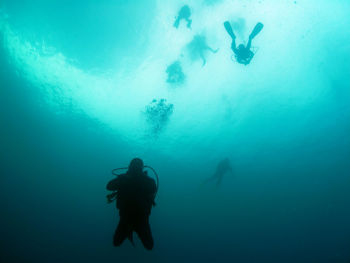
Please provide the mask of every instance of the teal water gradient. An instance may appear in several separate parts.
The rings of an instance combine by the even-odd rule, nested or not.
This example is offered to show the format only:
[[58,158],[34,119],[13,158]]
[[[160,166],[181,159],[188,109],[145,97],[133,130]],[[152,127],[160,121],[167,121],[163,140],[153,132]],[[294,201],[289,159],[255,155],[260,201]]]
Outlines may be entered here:
[[[7,262],[212,262],[348,262],[350,258],[350,195],[348,190],[350,185],[350,60],[349,4],[346,0],[328,1],[188,1],[192,11],[192,30],[181,24],[178,30],[172,26],[177,12],[184,3],[180,1],[47,1],[3,0],[0,5],[1,69],[0,73],[1,215],[2,233],[0,255]],[[126,165],[133,156],[138,156],[158,170],[161,182],[157,204],[151,216],[155,247],[151,254],[144,251],[139,242],[135,250],[127,242],[120,248],[113,248],[111,241],[117,218],[114,208],[105,203],[105,184],[111,178],[110,169]],[[266,26],[253,42],[258,51],[250,65],[245,67],[231,61],[230,39],[222,25],[225,20],[235,23],[239,42],[244,42],[256,23],[260,21]],[[174,105],[173,113],[159,135],[154,137],[144,115],[146,106],[154,99],[162,98]],[[209,185],[200,187],[202,181],[213,174],[217,163],[226,156],[231,160],[235,176],[226,176],[220,189]],[[195,35],[204,35],[208,45],[220,51],[206,54],[206,66],[199,60],[191,60],[193,50],[186,48]],[[186,77],[184,83],[175,87],[167,82],[166,68],[178,60]]]

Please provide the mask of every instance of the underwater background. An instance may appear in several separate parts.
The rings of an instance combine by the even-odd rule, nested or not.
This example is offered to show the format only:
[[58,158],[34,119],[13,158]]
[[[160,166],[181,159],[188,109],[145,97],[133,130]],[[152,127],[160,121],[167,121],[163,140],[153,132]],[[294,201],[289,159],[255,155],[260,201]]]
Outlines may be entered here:
[[[61,0],[0,0],[0,262],[210,262],[267,263],[312,262],[350,263],[350,0],[198,0],[194,1],[130,0],[75,1]],[[133,157],[140,157],[157,171],[160,179],[158,195],[150,219],[155,245],[153,251],[146,251],[137,237],[135,249],[127,239],[120,248],[113,247],[112,237],[119,218],[114,204],[106,203],[106,183],[113,178],[111,169],[127,166]],[[248,66],[239,64],[232,59],[231,41],[222,24],[227,20],[231,22],[237,35],[237,43],[245,43],[256,22],[264,23],[264,29],[253,41],[255,56]],[[229,158],[234,173],[225,175],[221,185],[201,183],[214,174],[217,164],[225,158]],[[176,28],[174,23],[182,6],[190,7],[190,25],[183,19]]]

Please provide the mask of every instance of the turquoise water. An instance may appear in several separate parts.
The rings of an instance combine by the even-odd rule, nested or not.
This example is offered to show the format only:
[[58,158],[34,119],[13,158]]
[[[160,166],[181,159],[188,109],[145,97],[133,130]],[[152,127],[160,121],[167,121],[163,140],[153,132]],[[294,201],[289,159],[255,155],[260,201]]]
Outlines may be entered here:
[[[350,262],[350,130],[350,2],[346,0],[307,0],[231,1],[227,0],[167,1],[55,1],[2,0],[0,4],[0,155],[1,165],[0,190],[1,218],[0,258],[2,262],[236,262],[240,263],[283,262]],[[135,250],[127,240],[119,249],[112,246],[112,236],[118,220],[114,205],[105,204],[105,184],[114,177],[109,173],[113,168],[126,166],[137,155],[159,172],[160,190],[150,219],[155,243],[153,252],[145,251],[137,238]],[[237,43],[245,43],[256,22],[264,23],[264,29],[253,41],[255,55],[248,67],[232,61],[231,41],[223,26],[225,19],[230,21],[237,36]],[[226,157],[230,159],[235,174],[225,176],[220,187],[210,184],[200,184],[214,173],[217,163]],[[191,8],[191,28],[183,20],[177,29],[173,26],[177,13],[185,3]],[[205,45],[218,52],[202,50]],[[175,75],[169,80],[169,67]],[[157,108],[161,100],[167,107]]]

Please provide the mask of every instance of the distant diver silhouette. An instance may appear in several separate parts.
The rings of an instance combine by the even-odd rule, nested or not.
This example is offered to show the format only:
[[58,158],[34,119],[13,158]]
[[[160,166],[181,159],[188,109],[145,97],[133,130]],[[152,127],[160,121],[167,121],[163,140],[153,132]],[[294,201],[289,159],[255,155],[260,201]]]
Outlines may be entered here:
[[183,84],[186,78],[184,73],[183,72],[180,61],[176,61],[167,67],[166,72],[168,76],[167,80],[167,83],[174,84]]
[[206,63],[205,52],[208,51],[213,52],[211,53],[215,53],[220,49],[213,49],[209,46],[208,45],[206,41],[206,37],[203,35],[198,35],[200,34],[196,35],[195,35],[192,40],[187,46],[188,50],[189,50],[191,59],[194,60],[198,59],[198,57],[202,59],[202,65],[203,67]]
[[178,13],[178,16],[177,16],[173,26],[176,28],[178,28],[181,21],[182,20],[186,20],[187,22],[187,27],[190,28],[191,28],[192,20],[190,19],[191,13],[191,11],[188,5],[183,5],[185,6],[182,6]]
[[219,162],[216,168],[214,175],[205,180],[202,184],[203,185],[211,181],[217,180],[216,182],[216,186],[220,186],[222,182],[223,176],[229,172],[233,174],[231,164],[228,158],[226,158]]
[[249,40],[247,45],[246,47],[242,44],[239,45],[237,49],[236,44],[236,37],[229,22],[225,20],[224,25],[225,29],[232,39],[232,41],[231,48],[234,53],[236,59],[238,63],[246,65],[248,65],[254,56],[254,54],[251,50],[251,44],[252,40],[256,37],[263,28],[263,24],[259,22],[259,24],[258,22],[249,36]]
[[[112,173],[118,177],[108,182],[106,187],[108,191],[113,191],[113,193],[107,195],[107,200],[109,204],[116,200],[116,206],[119,211],[120,220],[115,232],[113,240],[114,246],[120,246],[127,237],[129,239],[133,246],[135,246],[133,240],[133,232],[136,232],[145,248],[149,250],[152,250],[154,243],[149,222],[149,218],[152,208],[155,204],[155,198],[158,190],[159,180],[158,175],[152,167],[144,165],[142,160],[138,158],[134,158],[130,163],[128,168],[118,168],[113,170]],[[155,173],[157,180],[157,185],[154,180],[155,179],[150,178],[144,168],[149,168]],[[126,169],[128,171],[124,174],[117,174],[116,171]]]

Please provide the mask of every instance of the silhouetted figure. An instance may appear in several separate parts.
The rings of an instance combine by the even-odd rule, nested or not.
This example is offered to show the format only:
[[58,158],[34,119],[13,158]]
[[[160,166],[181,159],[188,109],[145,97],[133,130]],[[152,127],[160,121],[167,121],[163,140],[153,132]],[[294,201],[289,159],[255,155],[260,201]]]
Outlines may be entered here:
[[213,176],[205,180],[203,183],[204,184],[208,183],[210,181],[217,180],[216,183],[217,186],[220,186],[224,175],[229,172],[232,173],[233,173],[232,169],[231,164],[228,158],[225,158],[225,159],[219,162],[217,166],[216,170]]
[[149,217],[152,207],[155,203],[154,201],[157,188],[154,180],[148,176],[146,171],[143,171],[144,165],[142,159],[136,158],[131,161],[127,171],[125,174],[118,175],[116,179],[111,180],[107,185],[107,190],[117,191],[107,196],[110,202],[115,198],[116,200],[116,206],[119,211],[120,220],[114,235],[114,239],[113,240],[114,246],[120,246],[127,237],[133,245],[133,232],[137,233],[145,248],[151,250],[154,244],[149,222]]
[[184,82],[185,78],[185,74],[183,73],[181,65],[179,61],[176,61],[167,67],[166,72],[168,76],[167,81],[168,83],[173,84],[181,84]]
[[250,50],[251,48],[251,43],[253,38],[261,31],[263,27],[263,23],[257,23],[252,32],[249,36],[249,38],[247,46],[245,46],[242,44],[239,45],[237,49],[236,44],[236,37],[229,22],[225,20],[224,25],[224,26],[228,34],[231,36],[232,40],[231,48],[235,55],[237,62],[241,64],[248,65],[253,57],[254,57],[254,53]]
[[183,19],[187,21],[187,27],[190,28],[191,28],[191,26],[192,20],[190,19],[191,13],[191,11],[188,5],[184,5],[180,10],[178,13],[178,15],[174,23],[174,27],[177,28],[178,28],[181,21]]
[[202,59],[203,63],[202,65],[203,67],[206,63],[205,52],[209,51],[213,53],[215,53],[219,50],[217,49],[215,50],[208,46],[205,36],[201,35],[195,35],[191,42],[187,45],[187,47],[190,53],[191,60],[195,60],[199,58],[198,57]]

